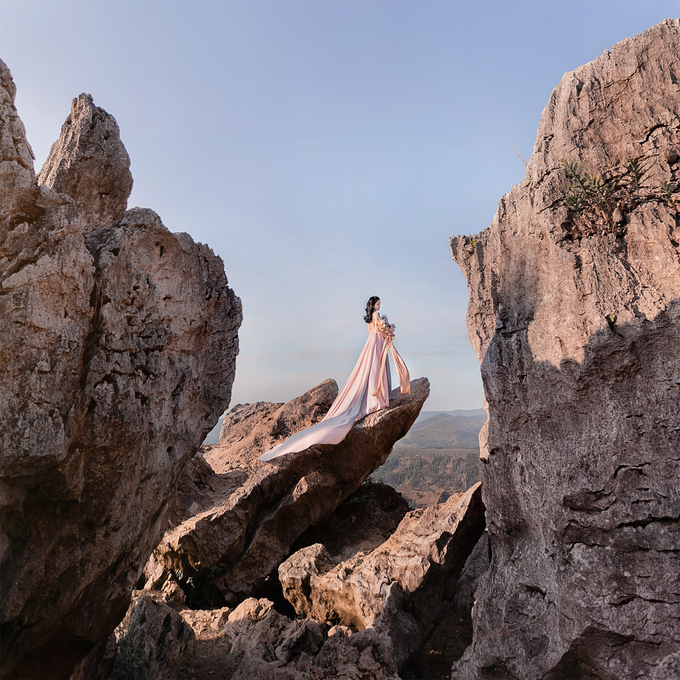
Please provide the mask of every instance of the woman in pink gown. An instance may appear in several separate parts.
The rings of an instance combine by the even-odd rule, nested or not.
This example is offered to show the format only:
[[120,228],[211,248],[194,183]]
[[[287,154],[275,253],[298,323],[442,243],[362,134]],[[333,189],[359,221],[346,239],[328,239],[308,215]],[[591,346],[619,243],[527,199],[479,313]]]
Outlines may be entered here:
[[344,439],[356,421],[371,413],[388,406],[391,389],[391,382],[387,356],[390,351],[399,375],[401,394],[410,394],[410,380],[407,368],[393,345],[394,327],[378,313],[382,302],[376,296],[369,298],[364,319],[368,326],[368,338],[352,372],[325,416],[320,422],[295,434],[260,457],[260,460],[267,461],[285,454],[304,450],[316,444],[337,444]]

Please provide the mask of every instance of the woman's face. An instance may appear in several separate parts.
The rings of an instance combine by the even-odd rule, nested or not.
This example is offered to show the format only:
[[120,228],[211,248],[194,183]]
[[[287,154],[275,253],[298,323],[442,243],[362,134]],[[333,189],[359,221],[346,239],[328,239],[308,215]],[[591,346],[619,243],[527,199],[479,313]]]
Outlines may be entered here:
[[379,298],[374,305],[374,311],[379,311],[381,307],[381,301]]

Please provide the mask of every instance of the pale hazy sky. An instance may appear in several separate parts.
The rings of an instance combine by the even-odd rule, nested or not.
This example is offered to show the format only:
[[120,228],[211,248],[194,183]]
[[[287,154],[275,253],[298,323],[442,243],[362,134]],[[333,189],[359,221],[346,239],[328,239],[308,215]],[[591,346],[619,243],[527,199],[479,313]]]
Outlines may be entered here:
[[680,12],[678,1],[449,1],[124,1],[0,0],[0,56],[9,65],[18,88],[17,104],[40,168],[70,109],[71,99],[84,91],[117,119],[131,160],[135,185],[128,205],[154,208],[171,232],[186,231],[222,257],[230,284],[243,301],[244,316],[232,403],[261,400],[286,401],[330,376],[343,384],[367,337],[362,312],[368,296],[380,295],[384,312],[398,325],[396,344],[414,377],[427,376],[433,386],[426,410],[479,409],[483,399],[478,363],[468,342],[465,321],[468,294],[465,280],[450,258],[448,236],[475,233],[489,225],[501,196],[523,178],[524,168],[510,144],[528,161],[542,109],[563,74],[598,56],[613,44]]

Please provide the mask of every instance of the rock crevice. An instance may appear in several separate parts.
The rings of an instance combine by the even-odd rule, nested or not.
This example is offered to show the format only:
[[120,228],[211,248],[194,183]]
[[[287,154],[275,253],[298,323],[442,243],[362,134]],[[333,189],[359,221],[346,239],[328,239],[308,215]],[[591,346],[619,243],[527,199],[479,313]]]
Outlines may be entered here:
[[400,667],[420,650],[449,607],[448,600],[455,598],[456,584],[464,565],[484,531],[484,508],[481,498],[481,487],[479,483],[464,493],[453,496],[444,503],[408,513],[391,537],[370,552],[360,552],[350,559],[335,565],[323,544],[315,544],[297,552],[279,567],[278,572],[285,596],[295,608],[297,614],[331,625],[342,625],[354,630],[374,629],[390,641],[395,662]]

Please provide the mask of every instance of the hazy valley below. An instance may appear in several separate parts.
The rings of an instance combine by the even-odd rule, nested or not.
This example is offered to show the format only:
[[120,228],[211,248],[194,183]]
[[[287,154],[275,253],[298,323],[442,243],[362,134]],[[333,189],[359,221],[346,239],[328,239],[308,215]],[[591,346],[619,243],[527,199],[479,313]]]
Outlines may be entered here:
[[426,507],[445,500],[451,494],[464,491],[479,481],[479,453],[478,436],[487,414],[481,409],[463,411],[441,412],[423,412],[407,435],[396,443],[393,451],[385,463],[372,474],[371,478],[392,486],[404,496],[412,507]]

